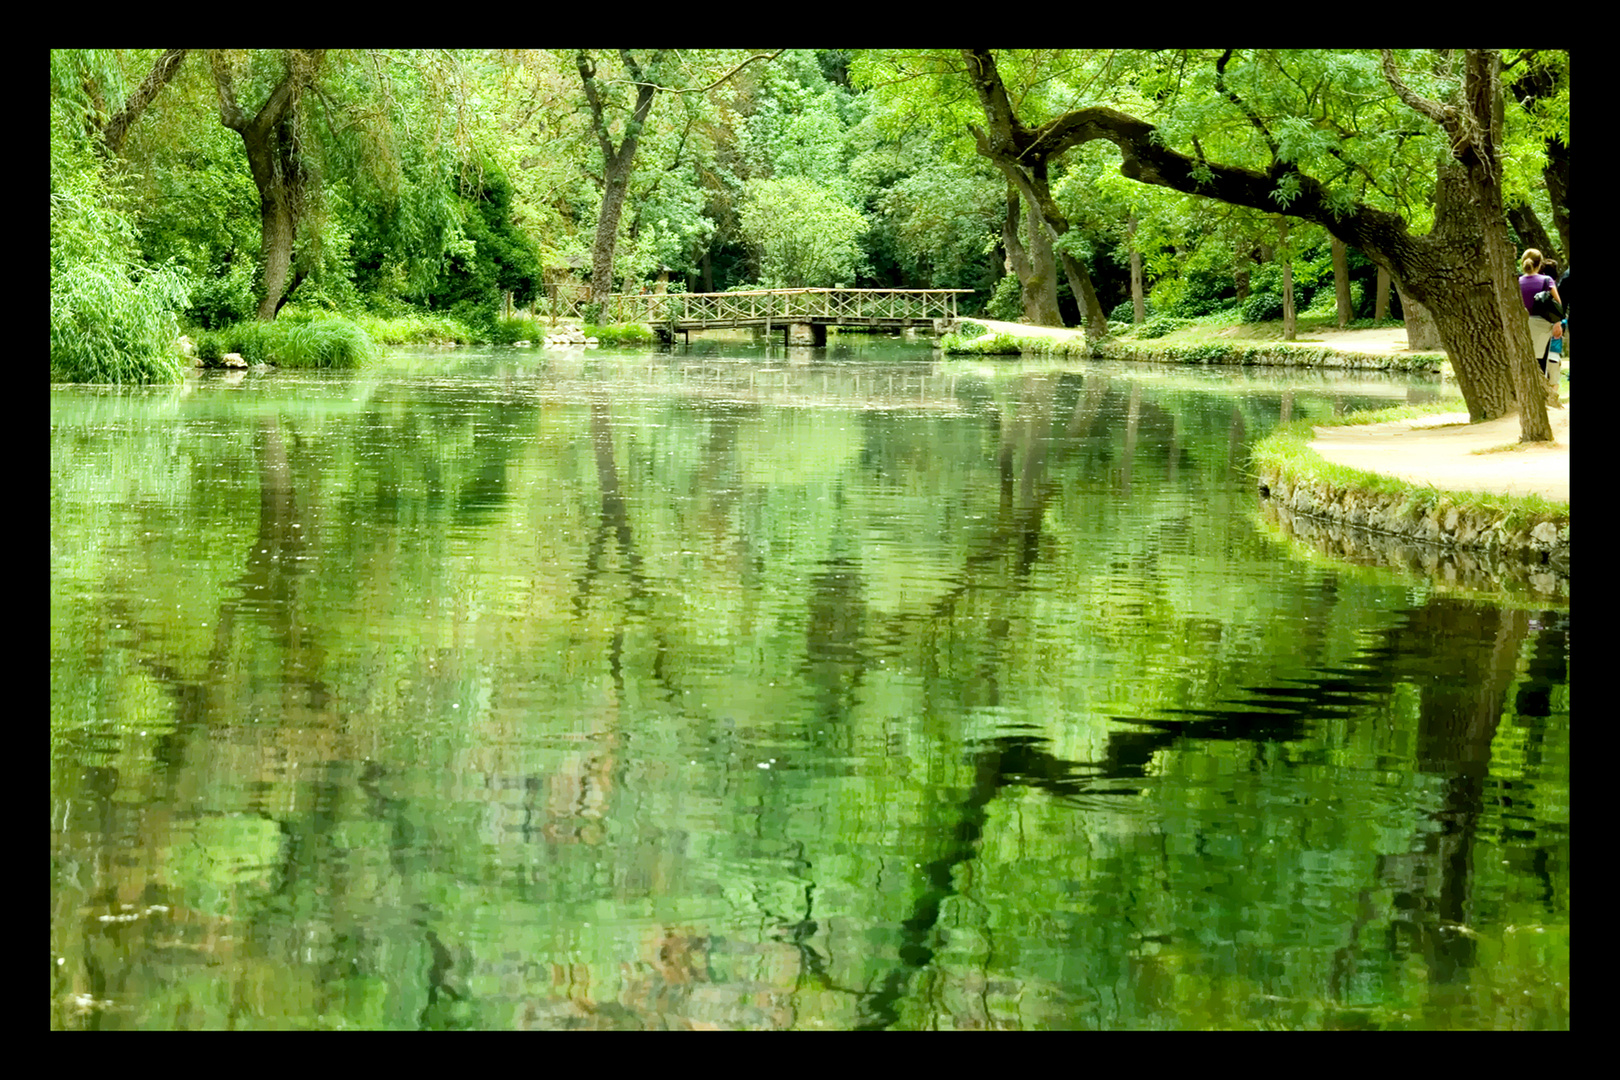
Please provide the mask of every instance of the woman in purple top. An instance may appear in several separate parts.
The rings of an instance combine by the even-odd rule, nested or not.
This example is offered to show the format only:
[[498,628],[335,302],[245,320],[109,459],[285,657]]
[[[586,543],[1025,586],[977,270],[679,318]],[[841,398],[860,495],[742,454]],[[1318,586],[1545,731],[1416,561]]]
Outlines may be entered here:
[[1521,295],[1526,311],[1535,357],[1539,365],[1543,356],[1547,353],[1550,340],[1557,324],[1531,314],[1533,296],[1542,291],[1551,290],[1555,299],[1559,299],[1556,284],[1551,278],[1539,273],[1544,258],[1537,249],[1527,249],[1521,261],[1522,274],[1520,278]]

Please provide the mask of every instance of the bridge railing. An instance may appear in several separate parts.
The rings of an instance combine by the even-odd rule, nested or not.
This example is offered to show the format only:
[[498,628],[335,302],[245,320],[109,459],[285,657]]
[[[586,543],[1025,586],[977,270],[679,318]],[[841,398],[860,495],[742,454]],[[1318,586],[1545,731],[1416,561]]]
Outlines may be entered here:
[[876,319],[955,319],[957,297],[974,291],[961,289],[896,290],[890,289],[794,289],[741,291],[722,293],[617,294],[607,298],[611,321],[658,324],[700,322],[711,324],[810,321],[849,321],[857,324]]

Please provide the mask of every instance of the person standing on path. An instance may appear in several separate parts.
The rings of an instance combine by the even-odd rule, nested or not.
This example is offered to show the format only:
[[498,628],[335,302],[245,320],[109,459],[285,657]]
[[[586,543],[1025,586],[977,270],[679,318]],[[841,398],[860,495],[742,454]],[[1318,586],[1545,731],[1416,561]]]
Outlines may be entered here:
[[1522,273],[1520,279],[1521,297],[1525,305],[1535,359],[1545,374],[1546,368],[1544,358],[1548,351],[1555,324],[1533,314],[1533,299],[1538,292],[1551,291],[1554,299],[1559,300],[1556,282],[1551,278],[1539,272],[1543,264],[1542,254],[1536,249],[1527,249],[1521,260]]

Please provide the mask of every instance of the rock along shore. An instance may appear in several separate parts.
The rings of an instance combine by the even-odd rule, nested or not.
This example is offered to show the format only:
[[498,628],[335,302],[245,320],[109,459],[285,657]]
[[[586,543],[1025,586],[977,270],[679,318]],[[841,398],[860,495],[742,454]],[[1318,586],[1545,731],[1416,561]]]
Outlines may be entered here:
[[1432,489],[1388,492],[1343,485],[1303,473],[1291,475],[1276,466],[1261,466],[1260,478],[1261,496],[1288,512],[1413,543],[1428,544],[1483,554],[1493,563],[1507,560],[1529,566],[1544,566],[1563,578],[1569,575],[1570,531],[1567,510],[1550,520],[1530,521],[1502,505],[1466,505],[1453,496]]

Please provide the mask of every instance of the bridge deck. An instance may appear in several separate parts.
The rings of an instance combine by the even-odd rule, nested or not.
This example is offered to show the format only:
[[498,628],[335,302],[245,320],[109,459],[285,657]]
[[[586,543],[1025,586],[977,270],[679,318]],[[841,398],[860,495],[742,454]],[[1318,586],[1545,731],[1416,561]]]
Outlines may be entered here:
[[645,322],[665,331],[686,331],[725,327],[785,327],[795,323],[817,326],[935,326],[956,319],[956,297],[974,290],[956,289],[902,290],[885,289],[786,289],[741,291],[724,293],[618,294],[608,297],[608,313],[613,322]]

